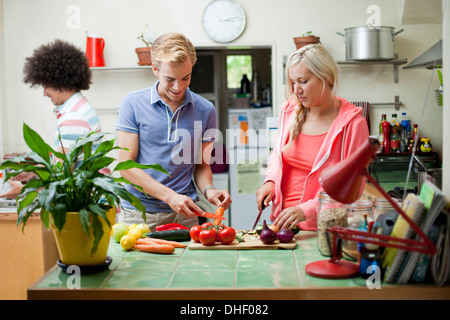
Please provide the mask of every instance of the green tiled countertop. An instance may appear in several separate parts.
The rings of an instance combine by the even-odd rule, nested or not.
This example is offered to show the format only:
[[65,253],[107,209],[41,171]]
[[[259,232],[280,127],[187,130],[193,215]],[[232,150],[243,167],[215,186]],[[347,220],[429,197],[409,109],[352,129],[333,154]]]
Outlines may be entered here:
[[274,299],[350,299],[406,299],[410,298],[427,299],[450,299],[450,287],[440,287],[430,284],[401,286],[382,284],[380,289],[368,289],[365,279],[359,277],[351,279],[329,280],[315,278],[305,274],[305,265],[311,262],[326,259],[317,250],[316,232],[301,232],[296,236],[297,246],[294,250],[279,249],[275,250],[191,250],[187,248],[177,248],[172,255],[153,254],[134,251],[125,252],[118,243],[111,239],[108,255],[114,259],[107,270],[94,274],[81,275],[78,288],[73,288],[76,283],[74,275],[65,273],[56,265],[28,290],[28,299]]

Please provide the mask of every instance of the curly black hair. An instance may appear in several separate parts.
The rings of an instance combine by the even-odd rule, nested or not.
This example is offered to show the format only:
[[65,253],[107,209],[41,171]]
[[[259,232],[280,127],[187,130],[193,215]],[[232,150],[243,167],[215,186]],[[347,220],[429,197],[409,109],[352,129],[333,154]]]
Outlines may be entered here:
[[91,82],[91,71],[89,67],[88,59],[85,53],[73,45],[65,41],[57,39],[52,43],[44,44],[34,50],[33,55],[27,58],[23,69],[24,75],[23,81],[33,87],[37,86],[48,87],[57,90],[75,90],[77,91],[89,89]]

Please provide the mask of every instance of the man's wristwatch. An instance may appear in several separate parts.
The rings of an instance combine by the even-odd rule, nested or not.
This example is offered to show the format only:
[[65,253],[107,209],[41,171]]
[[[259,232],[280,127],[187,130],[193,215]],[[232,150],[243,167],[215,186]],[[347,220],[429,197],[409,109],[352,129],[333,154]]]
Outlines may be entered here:
[[204,190],[203,193],[206,199],[207,199],[207,191],[210,189],[215,189],[213,190],[217,189],[212,185],[208,185]]

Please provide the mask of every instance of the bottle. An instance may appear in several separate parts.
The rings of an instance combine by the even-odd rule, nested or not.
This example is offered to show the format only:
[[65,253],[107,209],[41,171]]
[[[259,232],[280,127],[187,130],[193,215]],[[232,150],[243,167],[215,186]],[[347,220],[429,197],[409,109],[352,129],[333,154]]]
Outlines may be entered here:
[[405,153],[408,152],[408,138],[406,136],[406,131],[402,126],[401,130],[400,147],[400,151],[401,153]]
[[390,124],[388,121],[384,121],[382,125],[383,129],[383,134],[384,138],[383,143],[383,153],[385,154],[389,154],[390,152]]
[[390,153],[399,153],[400,151],[400,140],[401,140],[400,136],[398,132],[399,128],[399,126],[393,126],[392,129],[390,145]]
[[403,112],[401,117],[400,120],[400,124],[404,129],[406,132],[406,138],[409,139],[411,138],[411,120],[407,117],[406,112]]
[[[388,200],[383,197],[377,197],[374,202],[372,215],[374,222],[375,220],[376,222],[380,215],[392,210],[396,210],[394,208]],[[395,202],[401,207],[401,203],[400,199],[394,198],[390,198]]]
[[[417,149],[413,151],[416,151],[417,151],[419,147],[419,142],[421,141],[417,141],[417,143],[416,140],[418,140],[418,124],[414,124],[413,126],[413,130],[412,134],[413,146],[415,142],[416,143],[416,148]],[[413,150],[411,150],[412,153]]]
[[381,146],[382,145],[383,145],[384,138],[383,131],[382,123],[385,121],[386,121],[386,114],[382,114],[381,120],[379,126],[379,131],[378,140]]
[[322,255],[327,256],[332,256],[333,248],[333,235],[325,229],[329,228],[336,226],[343,227],[347,227],[348,222],[347,219],[347,210],[345,205],[332,199],[326,192],[322,191],[319,195],[319,203],[317,215],[317,238],[319,251]]
[[392,127],[397,126],[401,125],[400,124],[397,118],[397,114],[392,114],[392,118],[391,123]]
[[408,147],[408,151],[406,152],[411,153],[412,153],[412,152],[414,148],[414,140],[410,139],[409,142]]
[[243,74],[243,76],[241,80],[240,92],[238,93],[243,94],[250,94],[250,84],[249,80],[247,76],[247,74]]
[[254,70],[252,79],[253,93],[252,93],[253,95],[252,102],[257,102],[261,100],[260,91],[260,79],[258,70]]

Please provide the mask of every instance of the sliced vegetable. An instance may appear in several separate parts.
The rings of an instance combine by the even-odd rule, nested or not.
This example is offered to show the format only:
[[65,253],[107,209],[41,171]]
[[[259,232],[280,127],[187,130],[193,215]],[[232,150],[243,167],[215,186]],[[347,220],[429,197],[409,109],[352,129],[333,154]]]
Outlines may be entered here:
[[175,251],[175,247],[171,245],[165,244],[158,244],[154,243],[156,244],[138,244],[133,247],[143,252],[154,253],[166,254],[170,254],[174,252]]
[[155,238],[142,238],[137,240],[137,244],[168,244],[173,246],[176,248],[183,248],[187,247],[187,245],[174,241],[167,240]]
[[158,225],[155,230],[158,231],[176,230],[185,229],[187,230],[190,229],[180,224],[176,223],[168,223],[170,224]]
[[290,230],[294,232],[294,234],[297,234],[300,230],[300,228],[296,225],[295,227]]
[[179,229],[181,230],[177,230],[157,231],[146,234],[148,238],[155,238],[168,240],[175,241],[190,241],[191,237],[190,238],[189,230],[183,229]]
[[288,229],[284,228],[280,230],[276,235],[280,242],[285,243],[292,241],[295,235],[293,231],[292,231]]
[[216,211],[215,213],[218,217],[214,221],[214,225],[218,225],[221,224],[222,219],[220,217],[223,217],[224,213],[224,208],[223,208],[219,206]]
[[263,243],[268,244],[270,244],[274,242],[277,238],[276,234],[273,230],[268,227],[265,220],[263,222],[263,228],[260,234],[260,239]]
[[275,226],[277,225],[272,224],[268,226],[270,227],[268,228],[272,229],[275,233],[278,233],[280,231],[279,227]]

